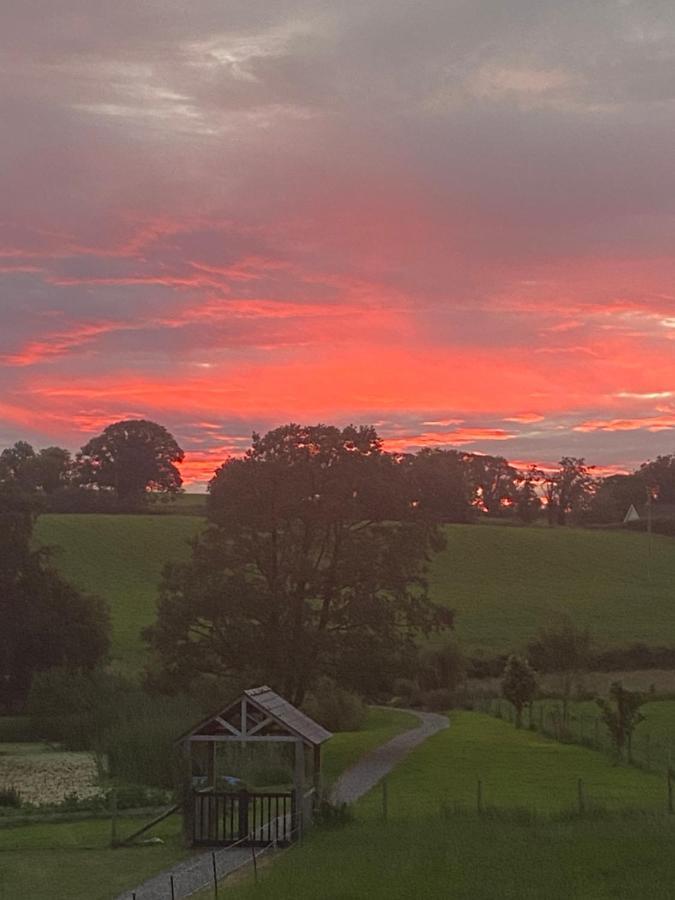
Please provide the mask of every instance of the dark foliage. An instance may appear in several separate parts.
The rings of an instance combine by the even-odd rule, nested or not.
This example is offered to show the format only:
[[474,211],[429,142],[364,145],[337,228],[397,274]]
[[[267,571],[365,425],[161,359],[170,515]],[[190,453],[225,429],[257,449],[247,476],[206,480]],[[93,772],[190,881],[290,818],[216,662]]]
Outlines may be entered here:
[[437,525],[418,512],[404,465],[384,452],[373,428],[289,425],[255,438],[245,458],[226,461],[211,483],[208,510],[211,527],[195,541],[191,563],[168,567],[163,583],[157,624],[145,633],[166,671],[187,678],[196,673],[246,677],[251,683],[266,681],[297,704],[317,677],[328,675],[349,690],[372,690],[373,681],[394,679],[399,661],[414,649],[416,635],[450,628],[453,614],[428,600],[425,572],[430,552],[443,546]]
[[88,442],[76,457],[78,483],[114,492],[115,496],[122,501],[142,501],[148,492],[160,492],[175,493],[181,489],[182,479],[176,464],[183,461],[184,453],[170,433],[162,426],[146,420],[129,420],[112,424],[105,429],[101,435]]

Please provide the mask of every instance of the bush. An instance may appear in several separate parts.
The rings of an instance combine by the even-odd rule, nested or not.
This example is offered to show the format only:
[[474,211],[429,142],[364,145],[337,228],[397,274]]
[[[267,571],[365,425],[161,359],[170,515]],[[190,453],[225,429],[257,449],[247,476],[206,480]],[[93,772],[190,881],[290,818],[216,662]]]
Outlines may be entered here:
[[313,822],[316,827],[327,829],[333,829],[343,827],[350,824],[354,821],[354,815],[350,806],[346,803],[336,804],[330,801],[328,797],[322,796],[314,812]]
[[307,697],[303,706],[306,714],[329,730],[335,732],[360,730],[364,725],[367,714],[367,709],[361,698],[341,688],[328,678],[322,678]]
[[452,708],[455,704],[455,696],[453,692],[445,688],[439,688],[425,692],[422,696],[423,705],[427,709],[433,711],[444,711]]
[[0,787],[0,807],[20,808],[22,802],[19,794],[13,787]]

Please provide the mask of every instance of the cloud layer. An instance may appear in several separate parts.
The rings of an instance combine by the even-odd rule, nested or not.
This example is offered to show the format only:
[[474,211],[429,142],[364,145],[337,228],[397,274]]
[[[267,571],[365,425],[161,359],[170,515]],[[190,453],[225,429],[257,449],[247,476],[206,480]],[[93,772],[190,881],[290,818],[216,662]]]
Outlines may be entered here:
[[601,465],[629,465],[675,448],[675,166],[675,11],[670,0],[510,0],[348,0],[338,3],[246,0],[115,2],[25,0],[8,11],[0,38],[3,137],[0,148],[0,444],[22,438],[77,447],[104,424],[121,416],[149,416],[169,426],[188,450],[187,475],[203,480],[224,455],[245,447],[251,433],[291,420],[374,421],[392,447],[457,446],[547,462],[565,454],[585,455]]

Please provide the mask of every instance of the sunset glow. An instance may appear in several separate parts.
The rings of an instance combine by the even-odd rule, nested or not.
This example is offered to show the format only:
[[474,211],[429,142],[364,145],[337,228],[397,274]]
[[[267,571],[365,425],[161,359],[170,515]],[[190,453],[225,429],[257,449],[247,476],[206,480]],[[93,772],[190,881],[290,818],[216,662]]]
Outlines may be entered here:
[[672,161],[675,35],[646,3],[542,4],[533,0],[478,0],[469,4],[381,1],[325,3],[198,0],[189,14],[159,0],[94,7],[80,1],[14,4],[2,28],[4,90],[0,152],[0,447],[20,439],[77,448],[116,418],[145,417],[165,424],[187,452],[183,475],[191,482],[205,482],[225,456],[246,449],[251,435],[289,421],[375,424],[390,450],[453,446],[546,464],[574,454],[610,472],[675,450],[675,170]]

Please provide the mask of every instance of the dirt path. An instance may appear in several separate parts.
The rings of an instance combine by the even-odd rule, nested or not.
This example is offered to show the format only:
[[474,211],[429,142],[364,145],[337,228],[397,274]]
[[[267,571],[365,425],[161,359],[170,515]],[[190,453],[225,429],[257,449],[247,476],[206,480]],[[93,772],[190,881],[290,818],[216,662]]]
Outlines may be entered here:
[[414,710],[404,710],[416,716],[421,721],[418,727],[402,733],[376,748],[361,759],[340,776],[332,792],[333,801],[339,803],[353,803],[375,786],[379,781],[396,767],[412,750],[434,734],[449,727],[448,717],[439,714],[422,712]]
[[[339,803],[352,803],[365,794],[398,765],[412,750],[434,734],[448,727],[449,723],[447,717],[437,714],[402,709],[416,716],[421,721],[418,726],[400,734],[370,752],[340,776],[332,792],[332,800]],[[168,900],[172,897],[171,880],[173,875],[173,895],[175,899],[186,898],[212,883],[213,875],[213,859],[210,851],[193,857],[149,879],[137,887],[121,894],[114,900]],[[215,851],[216,864],[219,878],[251,862],[251,850],[236,848],[223,848]]]

